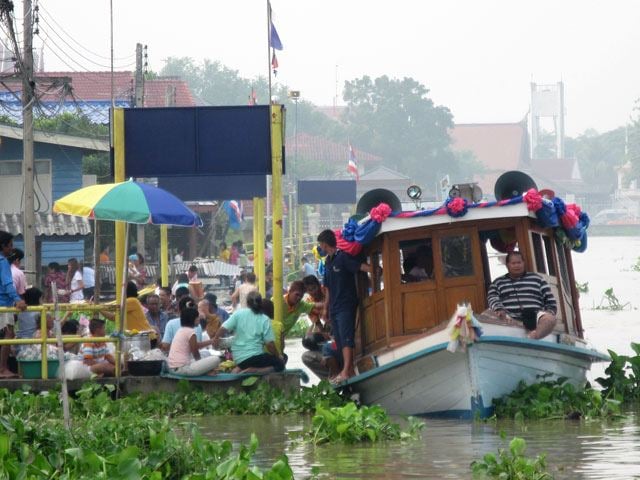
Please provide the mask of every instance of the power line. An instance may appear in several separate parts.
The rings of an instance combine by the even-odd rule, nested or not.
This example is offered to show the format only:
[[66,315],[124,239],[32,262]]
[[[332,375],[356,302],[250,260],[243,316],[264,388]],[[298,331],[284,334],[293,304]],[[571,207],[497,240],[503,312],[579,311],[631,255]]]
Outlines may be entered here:
[[[61,31],[72,41],[82,48],[84,50],[90,54],[96,57],[106,60],[111,60],[111,57],[99,54],[92,51],[76,40],[60,25],[46,8],[41,4],[40,9],[46,13],[50,19],[58,28]],[[114,60],[126,60],[130,59],[136,55],[134,54],[121,57],[114,57]]]
[[[61,35],[56,32],[55,28],[48,23],[44,17],[41,17],[43,21],[51,30],[66,46],[85,60],[97,66],[104,68],[110,68],[110,65],[106,65],[102,63],[97,62],[87,57],[80,52],[76,49],[64,39]],[[119,69],[126,68],[124,67],[135,65],[135,61],[129,64],[120,66],[116,66],[113,68]],[[48,37],[51,38],[48,29],[46,32]]]

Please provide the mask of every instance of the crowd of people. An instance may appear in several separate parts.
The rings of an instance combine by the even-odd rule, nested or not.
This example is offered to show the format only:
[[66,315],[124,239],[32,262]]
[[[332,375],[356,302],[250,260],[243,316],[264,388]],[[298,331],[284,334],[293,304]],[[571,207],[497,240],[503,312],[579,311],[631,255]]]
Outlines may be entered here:
[[[147,284],[147,276],[142,255],[135,253],[129,257],[125,307],[126,311],[125,329],[132,332],[149,332],[152,344],[166,353],[168,370],[178,375],[196,376],[216,373],[222,359],[233,359],[236,373],[283,371],[288,361],[285,339],[302,315],[306,315],[311,322],[302,341],[306,350],[302,356],[303,363],[321,378],[340,384],[354,375],[355,323],[358,306],[356,276],[358,272],[371,272],[372,266],[338,249],[336,236],[332,230],[324,230],[317,238],[318,246],[325,255],[322,280],[307,259],[302,260],[303,279],[290,282],[285,292],[273,292],[269,281],[266,297],[259,294],[255,272],[245,271],[237,283],[229,289],[231,304],[228,310],[219,304],[216,295],[201,288],[196,264],[177,274],[173,285],[159,286],[150,293],[140,296],[138,291]],[[25,312],[27,307],[53,301],[56,293],[60,302],[75,303],[93,299],[95,281],[95,270],[71,258],[67,263],[66,274],[56,262],[49,263],[43,289],[28,286],[20,266],[25,254],[14,247],[12,234],[0,230],[0,306],[17,308],[20,313],[0,313],[0,330],[4,338],[30,338],[40,335],[40,312]],[[539,275],[526,271],[522,253],[515,251],[506,256],[507,274],[494,280],[488,292],[489,308],[498,319],[507,323],[521,322],[532,339],[542,338],[553,331],[557,307],[551,289]],[[116,369],[113,352],[106,343],[91,339],[105,336],[105,320],[95,317],[88,324],[88,341],[79,346],[71,344],[64,348],[75,349],[91,372],[100,375],[112,375]],[[419,250],[404,267],[415,278],[432,278],[433,266]],[[0,348],[0,379],[15,375],[8,368],[9,346]],[[243,244],[235,242],[230,250],[223,244],[219,255],[230,261]],[[77,335],[82,327],[72,320],[63,324],[63,331]],[[281,305],[279,319],[274,316],[274,304]],[[114,313],[102,312],[103,317],[114,319]],[[100,254],[108,260],[108,248]]]

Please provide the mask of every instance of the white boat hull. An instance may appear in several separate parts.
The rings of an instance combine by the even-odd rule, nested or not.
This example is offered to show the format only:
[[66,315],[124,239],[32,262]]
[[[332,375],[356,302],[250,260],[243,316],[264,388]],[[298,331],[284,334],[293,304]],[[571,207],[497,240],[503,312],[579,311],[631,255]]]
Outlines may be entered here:
[[363,404],[380,404],[391,414],[442,416],[458,418],[485,418],[493,413],[492,401],[513,391],[521,380],[529,384],[539,381],[541,375],[548,375],[552,378],[566,377],[573,384],[583,384],[593,361],[607,360],[606,356],[592,350],[550,342],[503,336],[487,336],[469,347],[466,352],[451,353],[447,349],[447,343],[441,342],[395,359],[351,379],[347,384],[352,391],[358,394]]

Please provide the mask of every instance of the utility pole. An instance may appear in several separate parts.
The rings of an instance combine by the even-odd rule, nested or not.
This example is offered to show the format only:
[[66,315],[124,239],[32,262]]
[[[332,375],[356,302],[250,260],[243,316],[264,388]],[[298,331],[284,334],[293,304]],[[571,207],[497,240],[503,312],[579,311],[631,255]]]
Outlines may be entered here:
[[[138,43],[136,45],[136,58],[135,83],[135,87],[134,108],[142,108],[144,101],[144,85],[143,62],[143,48],[142,44]],[[137,233],[137,252],[146,256],[145,245],[145,236],[144,225],[137,225],[136,231]]]
[[35,284],[36,264],[35,214],[34,191],[34,158],[33,113],[34,91],[35,82],[33,76],[33,52],[32,48],[33,38],[32,5],[31,0],[23,0],[23,59],[21,67],[22,83],[23,127],[23,161],[24,199],[23,232],[25,259],[25,271],[28,284]]

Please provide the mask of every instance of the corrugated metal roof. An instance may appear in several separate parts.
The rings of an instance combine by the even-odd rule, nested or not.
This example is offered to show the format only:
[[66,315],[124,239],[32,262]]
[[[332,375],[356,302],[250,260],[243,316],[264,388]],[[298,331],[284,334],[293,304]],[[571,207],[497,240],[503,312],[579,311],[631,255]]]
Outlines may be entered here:
[[[91,225],[87,218],[69,215],[46,213],[36,213],[36,222],[35,227],[37,236],[68,235],[87,235],[91,233]],[[22,235],[23,225],[22,213],[6,213],[0,212],[0,230],[11,232],[14,236]]]

